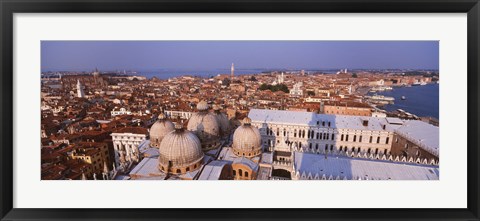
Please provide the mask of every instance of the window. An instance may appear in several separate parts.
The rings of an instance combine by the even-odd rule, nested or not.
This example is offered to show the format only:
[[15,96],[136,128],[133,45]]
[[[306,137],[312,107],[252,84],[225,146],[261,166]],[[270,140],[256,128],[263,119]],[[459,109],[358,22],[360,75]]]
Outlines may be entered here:
[[353,142],[356,142],[356,135],[354,135],[353,138]]
[[351,151],[354,152],[355,152],[355,146],[354,148],[353,146]]
[[330,151],[333,151],[333,145],[330,145]]
[[372,143],[372,138],[373,140],[372,136],[370,136],[369,143]]
[[318,142],[315,146],[315,149],[318,150]]
[[380,143],[380,137],[377,137],[377,143]]
[[177,168],[176,173],[181,173],[181,171],[182,170],[178,169]]
[[343,150],[343,146],[340,146],[339,151],[342,151]]
[[341,141],[345,140],[344,139],[344,135],[342,133],[341,135]]
[[371,148],[368,148],[368,149],[367,153],[370,154],[371,150]]
[[389,137],[387,137],[386,140],[386,144],[389,144]]
[[362,142],[362,136],[360,134],[359,138],[359,142]]
[[317,131],[316,135],[316,139],[320,139],[320,135]]
[[347,143],[349,139],[349,135],[347,133],[346,138]]
[[188,168],[187,166],[186,171],[189,172],[190,170],[189,166]]
[[323,133],[320,133],[320,139],[323,139]]
[[331,122],[328,122],[328,127],[332,126],[331,125]]
[[375,154],[378,154],[379,149],[377,148],[376,147]]
[[331,134],[327,133],[326,135],[327,135],[326,139],[328,140],[329,139],[329,135]]
[[360,146],[359,148],[358,146],[357,151],[360,152],[361,150]]
[[239,176],[241,177],[243,173],[242,169],[239,169]]
[[325,121],[322,121],[322,125],[324,128],[325,124]]
[[247,171],[245,171],[244,175],[245,173],[245,177],[248,177],[249,175]]
[[331,139],[334,140],[334,134],[332,134]]
[[312,147],[312,143],[309,143],[309,148],[311,151]]
[[328,144],[325,144],[325,151],[328,151]]
[[236,176],[236,170],[233,170],[233,176]]

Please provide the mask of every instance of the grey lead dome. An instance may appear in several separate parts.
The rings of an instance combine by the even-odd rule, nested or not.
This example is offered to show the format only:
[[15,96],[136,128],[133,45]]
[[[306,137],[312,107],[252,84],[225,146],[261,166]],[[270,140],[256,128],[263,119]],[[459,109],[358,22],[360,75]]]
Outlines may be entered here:
[[165,172],[178,173],[183,173],[195,170],[200,168],[202,160],[204,156],[203,152],[202,152],[200,140],[191,132],[183,129],[184,128],[180,128],[166,135],[162,141],[159,150],[159,168]]
[[170,121],[166,120],[166,116],[162,113],[163,114],[160,114],[157,121],[151,126],[150,131],[150,146],[155,147],[159,147],[162,140],[167,134],[173,131],[174,131],[174,124]]
[[253,157],[258,155],[262,153],[261,146],[261,136],[259,130],[255,127],[251,125],[251,119],[247,117],[243,121],[243,125],[237,128],[234,133],[233,138],[233,149],[235,154],[239,156]]

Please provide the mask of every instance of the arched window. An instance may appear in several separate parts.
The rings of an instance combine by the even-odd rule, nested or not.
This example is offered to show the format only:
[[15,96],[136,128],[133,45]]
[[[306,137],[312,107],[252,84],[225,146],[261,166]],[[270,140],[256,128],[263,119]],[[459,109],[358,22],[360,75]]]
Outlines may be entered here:
[[325,124],[325,121],[322,121],[322,125],[324,128]]
[[189,166],[188,168],[187,166],[186,171],[189,172],[190,170]]
[[176,173],[181,173],[181,171],[182,170],[178,169],[177,168]]
[[311,151],[312,147],[312,143],[309,143],[309,148]]
[[244,175],[245,173],[245,177],[248,177],[249,175],[247,171],[245,171]]
[[233,176],[236,176],[236,170],[233,170]]
[[376,148],[375,153],[376,154],[378,154],[378,150],[380,149]]
[[346,138],[347,143],[349,140],[349,135],[347,133]]
[[380,137],[377,137],[377,143],[380,143]]
[[344,139],[344,135],[342,133],[341,135],[341,141],[345,140]]
[[334,138],[334,134],[332,132],[331,140],[332,140],[336,139]]
[[359,142],[362,142],[362,136],[360,134],[359,138]]
[[389,144],[389,137],[387,137],[386,140],[386,144]]
[[356,135],[354,135],[353,138],[353,142],[356,142]]
[[328,122],[328,127],[332,126],[331,125],[331,122]]
[[239,169],[239,173],[238,173],[240,177],[241,177],[243,173],[242,169]]
[[369,143],[372,143],[372,138],[373,140],[372,136],[370,136]]
[[354,148],[353,146],[351,151],[354,152],[355,152],[355,146]]
[[330,145],[330,151],[333,151],[333,145]]
[[357,151],[360,152],[361,150],[360,146],[359,148],[358,146]]
[[318,150],[318,142],[315,146],[315,149]]
[[370,154],[371,150],[371,148],[368,148],[368,149],[367,153]]
[[343,150],[343,146],[340,146],[339,151],[342,151]]
[[325,151],[329,150],[328,149],[328,144],[325,144]]

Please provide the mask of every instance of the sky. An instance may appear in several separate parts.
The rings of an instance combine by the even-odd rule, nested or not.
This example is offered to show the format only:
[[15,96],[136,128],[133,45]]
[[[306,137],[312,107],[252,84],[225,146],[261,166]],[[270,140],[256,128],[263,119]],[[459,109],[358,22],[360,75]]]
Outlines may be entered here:
[[164,70],[202,70],[225,69],[230,68],[231,63],[235,63],[236,69],[303,69],[307,70],[332,69],[439,69],[439,41],[434,41],[41,41],[41,65],[42,71],[91,71],[96,68],[106,71],[119,70],[147,71]]

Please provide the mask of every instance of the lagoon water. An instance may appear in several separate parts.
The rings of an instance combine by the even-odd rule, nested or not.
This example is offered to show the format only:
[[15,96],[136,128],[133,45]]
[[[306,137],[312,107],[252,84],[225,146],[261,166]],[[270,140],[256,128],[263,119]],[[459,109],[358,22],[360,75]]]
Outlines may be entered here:
[[[394,87],[392,91],[377,92],[377,94],[396,98],[393,104],[386,105],[380,108],[390,111],[394,111],[398,109],[402,109],[406,111],[416,115],[420,117],[434,117],[439,119],[439,84],[428,84],[423,86],[401,87]],[[406,100],[401,100],[402,95],[406,97]]]

